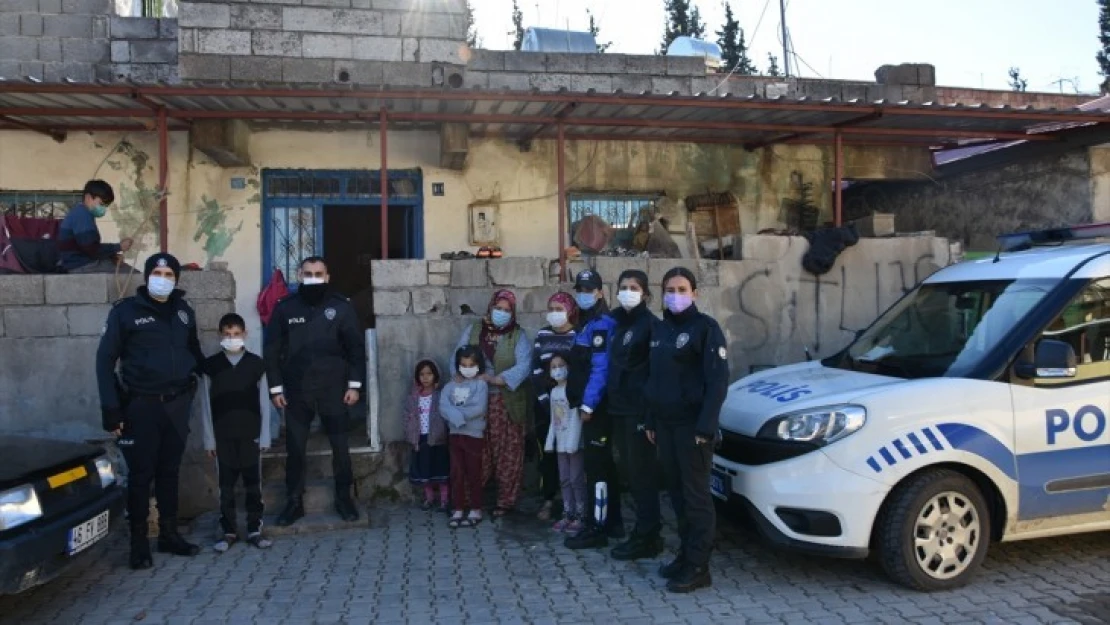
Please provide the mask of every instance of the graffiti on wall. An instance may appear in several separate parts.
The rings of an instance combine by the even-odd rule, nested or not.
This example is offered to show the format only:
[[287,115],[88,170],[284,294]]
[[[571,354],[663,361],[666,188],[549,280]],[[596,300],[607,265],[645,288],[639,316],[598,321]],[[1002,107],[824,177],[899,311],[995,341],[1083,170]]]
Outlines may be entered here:
[[228,216],[230,211],[223,209],[217,199],[202,196],[200,205],[197,211],[197,225],[193,238],[194,242],[201,242],[208,263],[223,256],[232,243],[236,234],[242,230],[243,224],[242,220],[234,227],[228,226]]

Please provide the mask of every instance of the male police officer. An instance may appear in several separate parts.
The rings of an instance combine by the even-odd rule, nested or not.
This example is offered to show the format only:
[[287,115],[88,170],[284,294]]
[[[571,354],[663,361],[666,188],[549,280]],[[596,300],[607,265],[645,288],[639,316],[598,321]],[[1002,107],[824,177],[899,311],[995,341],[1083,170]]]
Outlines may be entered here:
[[[187,556],[197,555],[199,548],[189,543],[178,533],[177,524],[179,468],[186,442],[191,404],[196,386],[195,372],[203,360],[198,338],[195,313],[183,298],[184,292],[175,288],[180,272],[180,263],[172,254],[154,254],[146,261],[144,275],[147,285],[139,288],[138,295],[120,300],[110,311],[97,353],[96,366],[104,429],[119,436],[118,444],[128,464],[128,511],[131,534],[130,566],[134,569],[151,568],[152,560],[147,534],[150,488],[153,479],[159,514],[158,551]],[[115,373],[117,362],[120,366],[120,380]]]
[[296,294],[281,300],[274,310],[264,351],[271,396],[275,407],[286,409],[287,446],[286,479],[288,502],[276,520],[279,526],[289,526],[304,515],[303,500],[306,448],[310,425],[318,412],[331,444],[336,488],[335,511],[346,521],[358,520],[359,514],[351,496],[353,481],[348,442],[348,408],[358,402],[366,367],[364,340],[354,308],[347,298],[330,290],[328,270],[322,257],[309,257],[301,263],[302,282]]

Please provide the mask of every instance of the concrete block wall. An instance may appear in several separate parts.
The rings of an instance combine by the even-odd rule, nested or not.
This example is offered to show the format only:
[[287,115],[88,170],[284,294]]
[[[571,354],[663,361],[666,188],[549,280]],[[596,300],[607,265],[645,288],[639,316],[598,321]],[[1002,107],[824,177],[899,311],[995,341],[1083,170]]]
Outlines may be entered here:
[[628,93],[652,92],[691,95],[712,90],[724,77],[706,73],[705,62],[698,58],[686,57],[608,54],[588,54],[479,50],[472,50],[470,56],[465,80],[466,86],[500,90],[524,90],[535,89],[550,91],[561,89],[582,92],[592,89],[601,93],[620,91]]
[[0,77],[16,78],[29,76],[39,80],[57,82],[67,79],[86,82],[111,78],[110,68],[109,17],[112,11],[112,0],[2,0],[0,4]]
[[178,25],[176,19],[170,18],[112,17],[110,23],[112,73],[115,80],[132,80],[145,83],[162,81],[169,82],[178,82]]
[[[247,2],[193,0],[180,2],[179,17],[180,75],[182,80],[241,80],[293,83],[317,83],[340,82],[402,86],[440,86],[445,76],[460,71],[468,53],[463,0],[251,0]],[[444,65],[458,67],[453,71],[440,71]]]

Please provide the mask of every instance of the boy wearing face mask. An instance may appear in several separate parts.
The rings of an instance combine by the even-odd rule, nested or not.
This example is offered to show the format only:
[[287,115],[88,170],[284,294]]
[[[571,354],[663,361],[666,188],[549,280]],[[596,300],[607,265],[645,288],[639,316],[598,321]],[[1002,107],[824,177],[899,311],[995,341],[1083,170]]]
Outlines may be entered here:
[[114,201],[114,193],[111,186],[103,180],[91,180],[85,184],[82,201],[72,207],[60,225],[58,238],[59,266],[68,273],[113,273],[117,271],[134,271],[131,267],[119,262],[118,257],[121,253],[129,251],[132,245],[131,239],[124,239],[118,244],[102,243],[95,219],[106,216],[107,207]]
[[247,530],[247,543],[259,548],[271,547],[271,542],[262,535],[261,451],[269,448],[268,389],[264,379],[265,367],[262,358],[245,349],[246,330],[243,318],[231,312],[219,321],[222,352],[203,361],[202,406],[204,446],[209,456],[217,459],[222,536],[213,547],[218,552],[225,552],[239,539],[235,495],[236,486],[241,475],[246,494]]

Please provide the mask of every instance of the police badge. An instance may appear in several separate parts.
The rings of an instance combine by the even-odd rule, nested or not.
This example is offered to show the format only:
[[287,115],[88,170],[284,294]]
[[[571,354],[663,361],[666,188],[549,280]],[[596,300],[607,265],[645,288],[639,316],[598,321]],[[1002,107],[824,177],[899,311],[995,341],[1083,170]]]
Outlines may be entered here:
[[334,320],[336,316],[336,310],[333,308],[327,308],[325,311],[326,318],[330,321]]
[[682,333],[677,337],[676,346],[679,349],[683,348],[688,342],[690,337],[687,333]]
[[633,334],[632,330],[628,330],[625,334],[623,338],[623,345],[628,346],[633,338]]
[[178,311],[178,316],[182,323],[189,326],[189,316],[187,312],[182,310],[183,311]]
[[599,334],[594,336],[592,343],[595,348],[603,346],[604,342],[604,337]]
[[719,357],[723,360],[727,360],[727,351],[726,347],[723,346],[718,349],[718,353]]

